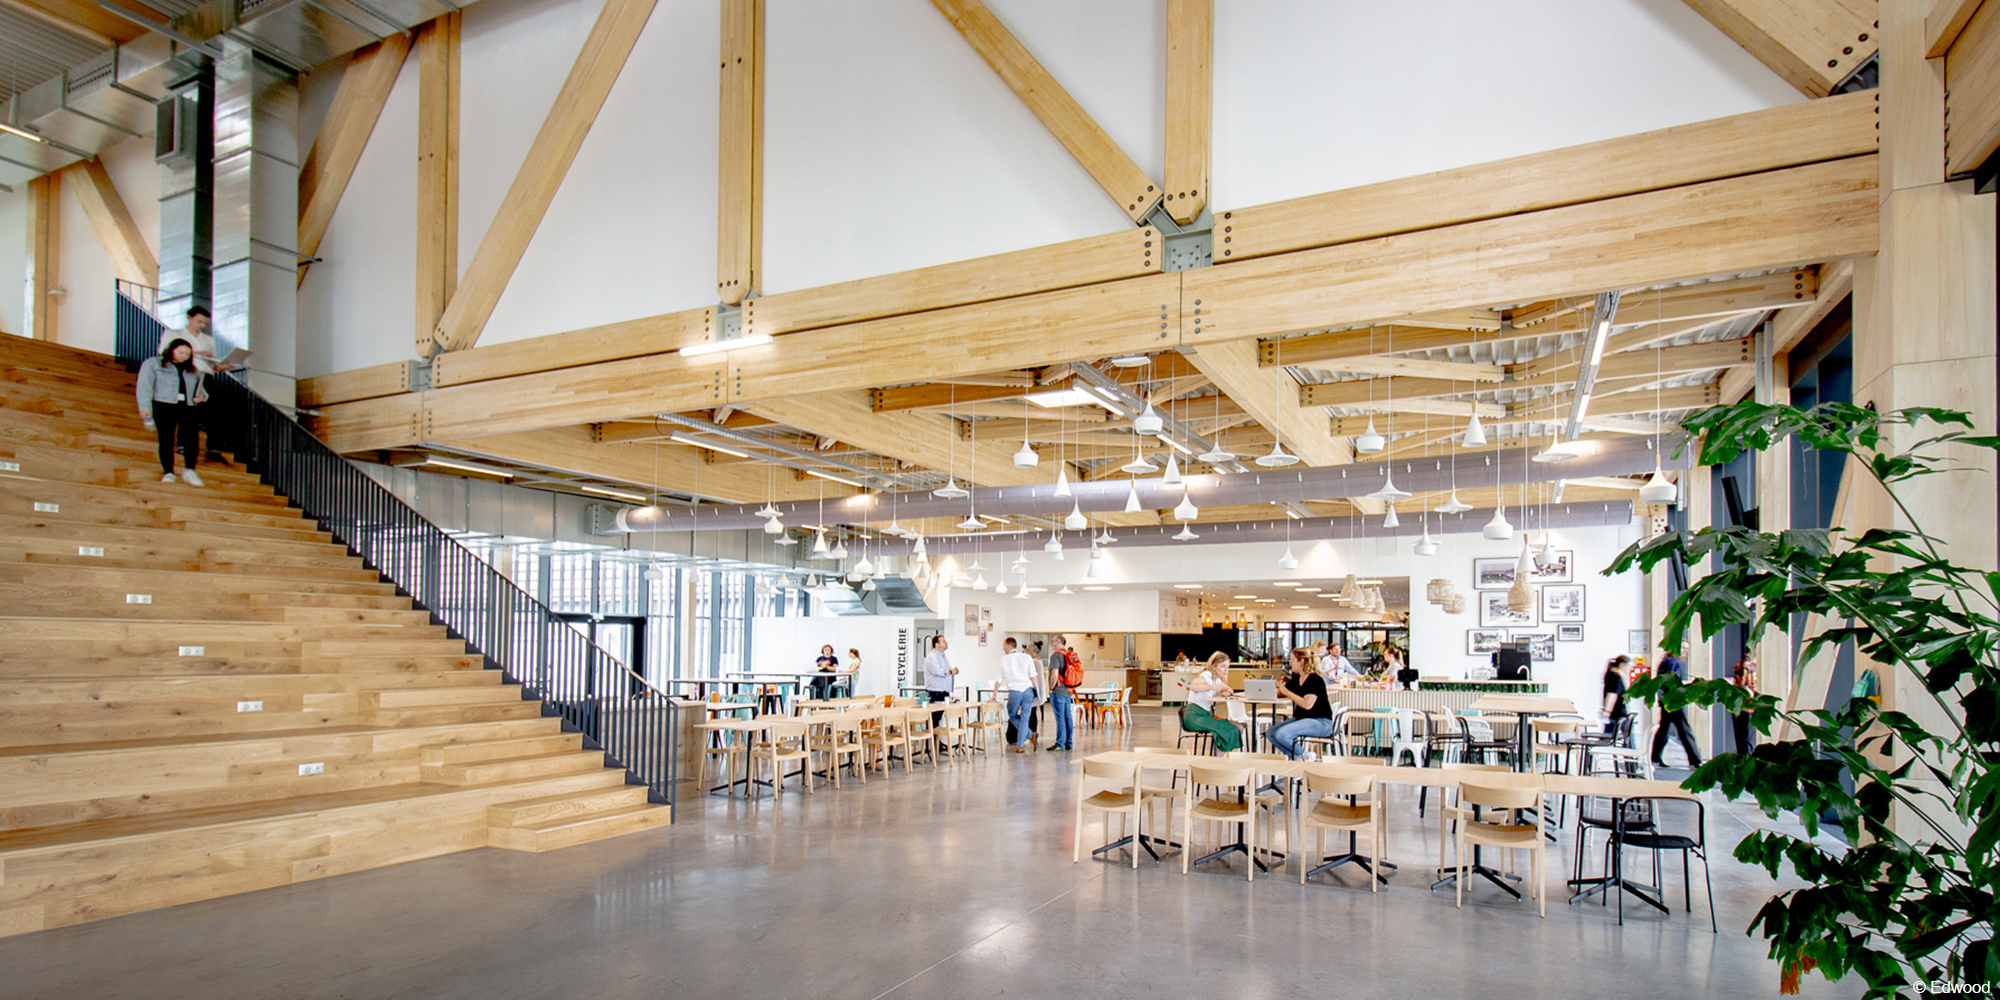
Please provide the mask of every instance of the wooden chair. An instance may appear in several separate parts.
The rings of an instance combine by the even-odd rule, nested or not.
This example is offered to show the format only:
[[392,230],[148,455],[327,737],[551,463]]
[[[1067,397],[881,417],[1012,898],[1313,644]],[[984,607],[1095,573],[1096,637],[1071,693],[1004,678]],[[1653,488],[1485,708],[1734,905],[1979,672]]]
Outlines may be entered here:
[[766,727],[764,740],[756,744],[751,751],[752,762],[763,761],[768,765],[774,795],[781,790],[783,781],[786,776],[785,764],[795,761],[800,763],[800,773],[805,790],[810,795],[813,791],[811,756],[808,741],[810,726],[802,722],[783,722],[773,721]]
[[[1302,843],[1306,829],[1314,832],[1314,851],[1308,857],[1319,860],[1311,865],[1304,856],[1300,860],[1300,883],[1304,885],[1309,877],[1349,862],[1355,863],[1370,873],[1371,892],[1379,892],[1379,885],[1386,880],[1379,869],[1386,865],[1386,842],[1379,783],[1373,775],[1348,765],[1315,764],[1305,768],[1305,791],[1308,796],[1317,792],[1321,798],[1300,813]],[[1325,856],[1325,838],[1327,830],[1350,833],[1348,852],[1330,859]],[[1358,854],[1358,833],[1365,830],[1370,836],[1370,854]]]
[[[882,710],[880,717],[878,743],[885,772],[890,769],[899,752],[905,766],[906,775],[912,771],[911,733],[909,721],[918,712],[911,706],[899,706]],[[927,710],[921,713],[924,724],[928,725],[929,714]]]
[[[1130,835],[1132,839],[1128,852],[1131,856],[1131,866],[1137,869],[1141,839],[1144,835],[1144,806],[1148,797],[1140,781],[1140,764],[1099,763],[1086,758],[1083,762],[1083,775],[1079,781],[1073,837],[1073,864],[1080,861],[1084,824],[1084,813],[1087,808],[1102,813],[1105,840],[1110,841],[1110,818],[1114,812],[1120,816],[1121,837],[1127,832],[1126,816],[1130,816]],[[1113,788],[1087,794],[1092,780],[1110,781]]]
[[727,729],[712,729],[702,726],[705,735],[713,737],[712,741],[705,740],[700,752],[700,764],[697,781],[701,789],[707,790],[711,764],[715,758],[721,758],[723,774],[733,795],[737,761],[745,759],[746,749],[740,731]]
[[841,757],[846,756],[849,765],[865,784],[866,777],[862,728],[868,713],[846,712],[833,712],[814,717],[815,732],[811,740],[812,751],[825,755],[831,780],[837,790],[840,786]]
[[973,705],[963,702],[946,703],[942,716],[932,730],[933,744],[931,750],[934,762],[940,750],[947,762],[961,755],[969,757],[971,744],[967,712]]
[[928,755],[932,764],[936,764],[934,713],[943,711],[942,706],[950,703],[938,703],[937,707],[929,705],[907,711],[904,717],[904,727],[907,738],[905,756],[907,771],[912,758],[919,754]]
[[[1468,813],[1466,821],[1460,824],[1457,841],[1459,854],[1456,880],[1457,904],[1462,909],[1465,887],[1469,876],[1471,851],[1476,846],[1493,847],[1510,852],[1527,850],[1533,854],[1532,874],[1541,917],[1546,917],[1546,881],[1544,875],[1546,843],[1541,830],[1542,788],[1538,786],[1490,786],[1462,780],[1459,787],[1460,807]],[[1499,822],[1469,816],[1476,809],[1498,809],[1502,818]],[[1525,811],[1533,811],[1536,815],[1532,822],[1523,823],[1506,821]]]
[[[1440,789],[1440,836],[1438,869],[1441,874],[1446,868],[1446,845],[1452,841],[1452,824],[1468,817],[1470,813],[1455,802],[1456,797],[1449,786]],[[1504,765],[1460,762],[1451,762],[1444,765],[1444,770],[1462,772],[1512,773],[1510,768]]]
[[[1190,769],[1190,783],[1197,796],[1184,814],[1182,851],[1184,875],[1188,873],[1193,855],[1192,846],[1193,823],[1198,819],[1204,822],[1244,827],[1244,840],[1248,847],[1247,880],[1253,881],[1256,868],[1256,818],[1259,812],[1254,793],[1256,770],[1248,766],[1213,766],[1193,765]],[[1200,788],[1212,788],[1218,795],[1214,798],[1200,798]],[[1222,797],[1233,792],[1239,797],[1235,801]]]
[[[1142,791],[1154,801],[1166,802],[1167,814],[1164,825],[1156,828],[1171,830],[1172,826],[1171,820],[1174,804],[1188,792],[1178,785],[1179,773],[1177,769],[1168,769],[1169,782],[1166,786],[1144,784],[1145,773],[1143,766],[1141,772]],[[1142,753],[1176,754],[1183,752],[1176,748],[1149,746],[1134,746],[1131,752]]]

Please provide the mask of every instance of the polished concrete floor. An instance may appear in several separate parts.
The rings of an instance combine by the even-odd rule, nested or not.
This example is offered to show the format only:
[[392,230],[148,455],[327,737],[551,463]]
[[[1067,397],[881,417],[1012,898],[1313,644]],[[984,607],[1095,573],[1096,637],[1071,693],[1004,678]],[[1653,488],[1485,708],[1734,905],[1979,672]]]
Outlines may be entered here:
[[[1779,972],[1743,929],[1775,887],[1762,873],[1729,860],[1726,849],[1762,818],[1741,809],[1711,810],[1720,934],[1711,934],[1697,884],[1693,914],[1629,907],[1622,929],[1608,907],[1566,904],[1553,871],[1548,919],[1484,886],[1458,911],[1449,890],[1429,891],[1436,825],[1416,821],[1414,792],[1391,799],[1392,855],[1404,868],[1375,896],[1349,867],[1301,888],[1294,872],[1245,882],[1240,858],[1181,876],[1178,863],[1069,862],[1076,755],[1002,755],[770,800],[698,798],[675,827],[537,856],[484,850],[0,941],[0,998],[467,998],[743,998],[1174,997],[1759,997],[1776,995]],[[1169,738],[1170,717],[1150,710],[1139,718],[1140,743]],[[1080,753],[1133,742],[1117,729],[1079,736]],[[1858,996],[1859,985],[1807,979],[1804,996]]]

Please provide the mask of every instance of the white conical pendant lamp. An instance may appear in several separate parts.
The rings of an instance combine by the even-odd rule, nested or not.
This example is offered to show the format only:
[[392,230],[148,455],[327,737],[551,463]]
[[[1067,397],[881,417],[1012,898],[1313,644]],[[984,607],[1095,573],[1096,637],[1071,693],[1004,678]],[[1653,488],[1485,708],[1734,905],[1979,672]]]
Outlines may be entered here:
[[1073,595],[1074,591],[1065,583],[1056,594],[1060,595]]
[[928,556],[925,542],[922,536],[918,535],[915,539],[912,551],[913,557],[920,559],[927,560]]
[[1263,467],[1288,467],[1300,461],[1298,457],[1285,451],[1282,447],[1282,441],[1274,440],[1272,451],[1254,460],[1256,464]]
[[972,584],[972,589],[976,591],[985,591],[989,589],[989,585],[982,570]]
[[774,519],[780,517],[781,512],[768,502],[761,508],[755,512],[757,516],[763,517],[769,519]]
[[1385,469],[1385,483],[1381,487],[1365,496],[1369,499],[1380,502],[1391,503],[1409,498],[1411,494],[1395,486],[1393,482],[1393,470]]
[[1280,569],[1291,570],[1298,569],[1299,561],[1288,546],[1279,563]]
[[966,519],[958,523],[957,527],[967,531],[976,531],[981,530],[985,527],[985,523],[979,519],[976,515],[969,513]]
[[1473,509],[1471,505],[1462,501],[1454,488],[1451,492],[1447,501],[1434,508],[1435,512],[1446,514],[1460,513]]
[[1183,498],[1173,510],[1173,514],[1176,520],[1184,522],[1193,521],[1198,515],[1198,508],[1192,502],[1184,489]]
[[864,576],[869,576],[874,574],[877,568],[873,562],[865,555],[853,566],[853,571]]
[[1059,553],[1063,551],[1063,546],[1060,537],[1052,532],[1050,537],[1043,547],[1043,551],[1051,553]]
[[1024,583],[1017,588],[1013,599],[1026,599],[1029,595],[1028,587]]
[[1216,443],[1196,457],[1199,461],[1213,465],[1221,465],[1235,460],[1236,456]]
[[1493,540],[1505,540],[1511,537],[1513,532],[1513,525],[1506,519],[1504,505],[1496,507],[1493,517],[1482,527],[1482,533],[1485,538]]
[[848,555],[848,551],[844,544],[844,540],[836,541],[832,550],[828,553],[828,557],[834,560],[844,560]]
[[1009,589],[1003,577],[993,588],[995,595],[1004,596],[1009,593]]
[[1545,529],[1543,541],[1534,551],[1533,557],[1535,565],[1538,569],[1548,569],[1556,563],[1556,556],[1549,533]]
[[1037,466],[1039,462],[1039,456],[1025,440],[1021,447],[1013,456],[1013,464],[1020,468],[1031,468]]
[[1088,525],[1088,518],[1080,512],[1080,501],[1074,501],[1072,513],[1066,517],[1064,523],[1065,527],[1070,530],[1084,530]]
[[1130,482],[1127,500],[1124,509],[1126,513],[1138,513],[1144,509],[1136,491],[1136,479]]
[[1152,403],[1148,400],[1142,412],[1134,418],[1132,425],[1134,433],[1142,435],[1152,435],[1160,433],[1164,426],[1164,421],[1154,409]]
[[1183,481],[1181,472],[1175,455],[1169,453],[1161,483],[1168,485],[1180,485]]
[[1192,540],[1200,536],[1192,532],[1188,526],[1184,525],[1180,532],[1170,537],[1175,540],[1184,541]]
[[1357,452],[1365,454],[1379,453],[1385,448],[1386,440],[1376,429],[1371,415],[1364,433],[1356,438],[1354,446]]
[[1469,420],[1462,439],[1462,445],[1469,448],[1482,446],[1487,443],[1487,437],[1482,423],[1477,413],[1473,413]]
[[1400,521],[1394,503],[1388,505],[1382,525],[1385,529],[1390,528],[1395,528],[1400,526]]
[[1120,467],[1121,470],[1134,475],[1145,475],[1159,471],[1159,467],[1153,464],[1141,454],[1132,461]]
[[1655,471],[1639,491],[1639,498],[1642,502],[1650,504],[1675,504],[1678,498],[1678,486],[1666,478],[1657,460]]
[[815,558],[828,558],[829,548],[827,544],[824,530],[815,531],[814,542],[810,554]]
[[1072,497],[1072,492],[1066,476],[1066,469],[1060,465],[1052,496],[1062,498]]
[[1088,562],[1085,575],[1087,579],[1096,579],[1100,577],[1100,568],[1101,561],[1098,553],[1093,551],[1092,557]]
[[957,485],[954,478],[948,475],[948,481],[946,485],[933,491],[933,496],[940,499],[956,499],[963,498],[968,495],[968,491]]
[[1413,552],[1416,556],[1427,557],[1436,555],[1439,550],[1439,543],[1429,534],[1427,518],[1424,522],[1422,537],[1413,545]]
[[772,517],[766,521],[763,530],[766,534],[776,535],[783,534],[786,528],[778,517]]

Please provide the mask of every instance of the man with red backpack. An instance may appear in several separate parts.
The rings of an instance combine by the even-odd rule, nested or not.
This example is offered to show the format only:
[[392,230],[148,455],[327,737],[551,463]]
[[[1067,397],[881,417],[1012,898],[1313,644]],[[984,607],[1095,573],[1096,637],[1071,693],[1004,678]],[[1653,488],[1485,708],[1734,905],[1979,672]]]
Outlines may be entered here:
[[1056,719],[1056,734],[1052,751],[1071,752],[1073,737],[1073,708],[1076,689],[1083,683],[1083,671],[1080,659],[1074,650],[1069,648],[1063,636],[1059,634],[1053,638],[1053,649],[1048,660],[1051,703]]

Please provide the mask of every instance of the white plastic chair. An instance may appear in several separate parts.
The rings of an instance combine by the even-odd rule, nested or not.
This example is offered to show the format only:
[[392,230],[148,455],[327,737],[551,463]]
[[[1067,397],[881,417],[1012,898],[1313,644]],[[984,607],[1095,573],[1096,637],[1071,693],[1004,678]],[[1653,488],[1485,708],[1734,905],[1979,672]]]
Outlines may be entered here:
[[1425,766],[1427,758],[1427,742],[1418,737],[1415,724],[1416,710],[1404,708],[1395,710],[1395,717],[1391,722],[1389,763],[1393,766],[1400,763],[1402,755],[1407,752],[1414,766]]

